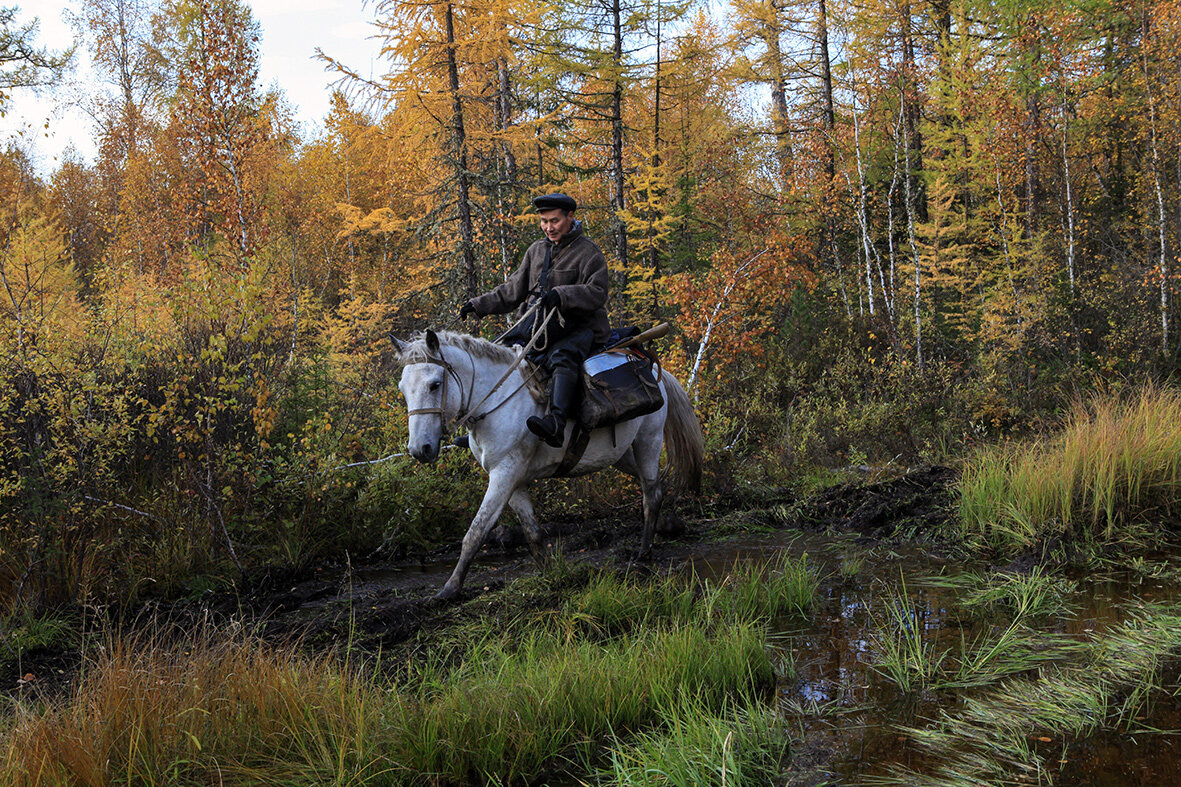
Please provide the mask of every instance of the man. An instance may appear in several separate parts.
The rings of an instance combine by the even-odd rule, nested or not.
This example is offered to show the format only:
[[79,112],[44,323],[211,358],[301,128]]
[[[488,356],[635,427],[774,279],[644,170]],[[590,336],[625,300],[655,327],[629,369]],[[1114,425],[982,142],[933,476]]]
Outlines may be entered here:
[[598,246],[584,234],[582,223],[573,217],[578,204],[570,196],[558,193],[535,197],[533,203],[540,215],[540,228],[546,236],[530,246],[517,270],[500,286],[463,304],[460,317],[507,313],[517,307],[526,308],[539,298],[542,304],[534,319],[537,326],[551,310],[556,309],[540,345],[544,349],[535,359],[551,373],[550,406],[545,417],[531,416],[526,424],[530,431],[552,447],[560,447],[564,444],[566,419],[571,415],[579,389],[582,363],[595,347],[608,341],[610,330],[605,306],[608,292],[608,274],[606,261]]

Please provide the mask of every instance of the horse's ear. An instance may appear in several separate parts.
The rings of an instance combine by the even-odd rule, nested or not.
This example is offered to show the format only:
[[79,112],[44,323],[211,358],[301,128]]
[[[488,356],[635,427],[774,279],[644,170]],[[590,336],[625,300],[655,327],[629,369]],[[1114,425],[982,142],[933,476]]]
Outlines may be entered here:
[[409,346],[409,344],[400,340],[395,334],[391,332],[388,337],[394,345],[396,350],[400,353],[404,353]]
[[441,353],[439,339],[436,333],[432,330],[428,329],[425,333],[426,346],[433,355],[440,355]]

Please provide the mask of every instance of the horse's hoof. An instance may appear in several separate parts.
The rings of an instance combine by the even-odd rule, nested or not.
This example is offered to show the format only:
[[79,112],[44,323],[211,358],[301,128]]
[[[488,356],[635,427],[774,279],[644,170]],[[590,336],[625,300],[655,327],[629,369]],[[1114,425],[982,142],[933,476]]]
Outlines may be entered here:
[[653,555],[652,546],[642,550],[638,550],[635,555],[635,560],[638,562],[651,562]]
[[459,588],[446,585],[436,594],[435,593],[434,600],[442,602],[449,602],[455,599],[459,592]]

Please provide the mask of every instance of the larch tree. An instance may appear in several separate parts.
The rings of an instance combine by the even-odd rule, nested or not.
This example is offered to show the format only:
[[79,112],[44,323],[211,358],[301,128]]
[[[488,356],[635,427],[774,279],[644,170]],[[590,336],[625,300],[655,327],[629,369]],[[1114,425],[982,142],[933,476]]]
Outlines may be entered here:
[[[377,6],[379,36],[384,37],[383,54],[390,68],[380,80],[369,83],[376,106],[390,116],[392,141],[405,155],[434,162],[428,189],[417,195],[420,203],[417,217],[409,217],[424,241],[424,256],[455,261],[447,275],[454,281],[457,297],[471,297],[483,288],[480,242],[499,216],[503,222],[506,189],[511,191],[516,172],[516,133],[511,78],[515,25],[520,24],[511,7],[497,0],[425,0],[416,2],[386,0]],[[358,83],[363,81],[338,60],[324,56]],[[502,257],[507,255],[504,226],[491,231],[502,243]],[[500,203],[489,208],[486,193],[501,194]]]
[[786,0],[733,0],[730,7],[733,35],[729,48],[737,54],[733,68],[736,76],[747,83],[764,85],[769,89],[771,102],[771,133],[773,137],[779,187],[784,191],[789,190],[793,175],[793,147],[789,98],[794,80],[800,77],[793,67],[796,56],[789,46],[802,23],[795,8]]
[[211,251],[218,238],[224,239],[241,265],[258,248],[265,232],[262,217],[266,177],[270,159],[270,106],[258,87],[258,26],[248,7],[238,0],[177,0],[168,10],[174,21],[175,38],[169,45],[169,55],[177,65],[177,92],[171,103],[168,133],[177,139],[183,160],[198,177],[187,184],[186,195],[195,241]]

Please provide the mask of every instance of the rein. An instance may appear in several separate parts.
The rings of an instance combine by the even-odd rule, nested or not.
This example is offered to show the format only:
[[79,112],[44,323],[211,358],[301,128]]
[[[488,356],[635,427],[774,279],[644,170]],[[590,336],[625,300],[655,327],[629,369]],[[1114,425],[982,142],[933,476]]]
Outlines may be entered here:
[[[477,423],[504,404],[518,391],[528,383],[528,379],[524,380],[521,385],[494,407],[477,416],[473,416],[472,412],[489,399],[534,348],[540,338],[545,335],[546,326],[554,316],[560,314],[556,308],[549,311],[545,316],[540,326],[535,329],[529,343],[524,347],[515,360],[479,402],[468,409],[456,422],[456,427],[461,427],[470,422]],[[527,313],[522,320],[529,314]]]
[[[453,427],[458,428],[477,423],[506,403],[529,382],[527,378],[507,396],[493,407],[477,415],[474,412],[488,400],[520,365],[528,353],[535,349],[541,337],[545,336],[546,326],[556,314],[561,321],[559,311],[556,307],[548,312],[539,326],[535,329],[529,342],[484,396],[475,404],[465,405],[465,398],[469,403],[473,396],[475,380],[475,363],[468,352],[473,374],[472,386],[465,397],[462,379],[451,363],[443,356],[441,347],[438,358],[430,357],[424,362],[440,366],[446,371],[443,381],[440,407],[418,408],[407,411],[407,416],[436,414],[440,416],[444,434],[449,432],[444,405],[447,397],[447,381],[449,377],[454,379],[460,390],[460,407]],[[517,323],[523,322],[538,307],[536,303]]]

